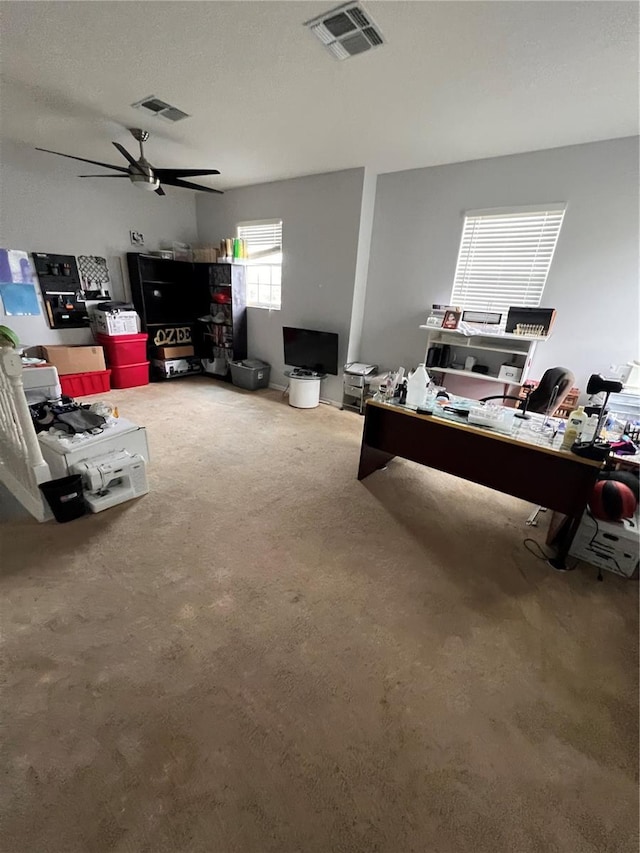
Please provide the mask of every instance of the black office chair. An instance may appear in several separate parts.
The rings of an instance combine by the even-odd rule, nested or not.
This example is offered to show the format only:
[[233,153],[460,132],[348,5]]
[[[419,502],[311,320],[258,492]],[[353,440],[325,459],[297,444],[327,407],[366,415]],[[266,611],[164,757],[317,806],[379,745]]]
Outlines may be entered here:
[[545,371],[537,387],[529,393],[524,402],[518,397],[510,395],[495,395],[482,398],[479,402],[485,402],[498,399],[511,399],[523,404],[516,416],[526,419],[528,411],[536,413],[553,415],[561,405],[569,394],[576,378],[571,371],[562,367],[554,367]]

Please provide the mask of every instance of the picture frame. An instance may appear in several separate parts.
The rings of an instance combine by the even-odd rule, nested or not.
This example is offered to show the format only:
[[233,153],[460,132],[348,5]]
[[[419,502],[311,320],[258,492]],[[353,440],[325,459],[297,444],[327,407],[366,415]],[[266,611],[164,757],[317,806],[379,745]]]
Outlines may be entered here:
[[457,329],[460,321],[462,312],[460,310],[452,309],[448,309],[445,311],[442,328],[448,330],[453,330]]

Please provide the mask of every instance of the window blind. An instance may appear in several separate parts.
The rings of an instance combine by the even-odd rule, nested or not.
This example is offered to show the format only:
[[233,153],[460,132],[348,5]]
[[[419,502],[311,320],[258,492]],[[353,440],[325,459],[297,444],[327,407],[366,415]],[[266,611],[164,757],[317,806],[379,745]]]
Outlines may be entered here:
[[281,263],[282,241],[282,220],[263,220],[250,222],[239,223],[237,227],[237,236],[247,242],[248,261],[252,262],[273,263]]
[[451,305],[458,305],[470,310],[490,310],[506,312],[510,306],[536,307],[540,304],[565,213],[565,204],[556,204],[537,209],[498,211],[471,211],[466,213],[451,297]]

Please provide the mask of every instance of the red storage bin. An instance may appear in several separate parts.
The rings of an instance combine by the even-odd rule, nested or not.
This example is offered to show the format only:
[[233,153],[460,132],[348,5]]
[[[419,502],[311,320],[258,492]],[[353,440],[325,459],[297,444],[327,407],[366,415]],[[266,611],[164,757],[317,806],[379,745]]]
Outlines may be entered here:
[[147,333],[113,336],[97,333],[97,341],[104,349],[108,364],[112,367],[128,366],[140,364],[146,359]]
[[146,385],[149,384],[149,361],[145,361],[140,363],[128,365],[113,366],[111,370],[112,386],[115,389],[121,389]]
[[67,374],[58,376],[63,394],[72,397],[81,396],[85,396],[107,392],[110,390],[110,375],[111,371],[108,369],[104,371],[96,371],[74,374]]

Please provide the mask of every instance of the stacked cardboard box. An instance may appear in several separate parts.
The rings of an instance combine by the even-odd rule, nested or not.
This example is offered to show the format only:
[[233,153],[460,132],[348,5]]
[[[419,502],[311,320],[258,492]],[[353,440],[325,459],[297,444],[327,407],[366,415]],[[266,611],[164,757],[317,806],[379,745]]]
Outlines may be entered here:
[[56,367],[59,376],[62,393],[71,397],[103,393],[110,390],[110,371],[106,369],[103,348],[99,346],[79,346],[47,345],[41,347],[42,355],[50,365]]

